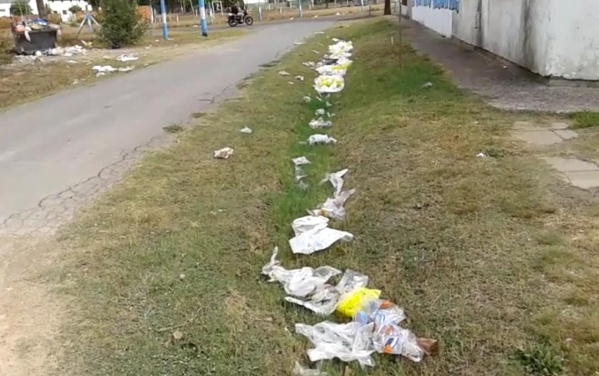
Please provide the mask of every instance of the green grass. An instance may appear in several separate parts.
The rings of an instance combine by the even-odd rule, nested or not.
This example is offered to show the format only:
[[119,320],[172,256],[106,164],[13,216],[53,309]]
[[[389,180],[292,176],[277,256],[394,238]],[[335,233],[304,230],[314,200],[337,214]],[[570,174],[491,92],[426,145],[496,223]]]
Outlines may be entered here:
[[[303,103],[302,96],[313,93],[309,79],[291,86],[277,71],[313,76],[300,62],[314,57],[311,51],[320,43],[328,43],[327,36],[319,36],[250,79],[241,97],[196,120],[198,126],[181,134],[178,145],[146,156],[121,184],[86,211],[62,234],[64,246],[71,249],[56,277],[73,308],[62,334],[67,342],[60,375],[287,375],[297,360],[305,361],[306,340],[289,332],[297,322],[315,323],[321,319],[283,301],[284,291],[276,284],[268,284],[258,275],[275,245],[280,246],[285,267],[328,265],[361,271],[371,277],[371,284],[407,310],[408,326],[419,336],[439,339],[441,352],[419,364],[386,356],[376,356],[377,367],[366,372],[351,363],[352,375],[498,375],[551,374],[590,375],[599,367],[598,240],[596,206],[567,195],[545,166],[508,137],[510,125],[525,116],[491,110],[478,99],[458,91],[438,68],[404,45],[401,64],[397,47],[389,42],[396,29],[385,21],[368,21],[330,30],[327,35],[354,40],[356,61],[348,73],[346,91],[332,98],[335,124],[331,132],[339,141],[338,145],[311,147],[298,143],[312,133],[307,124],[317,106]],[[318,184],[325,172],[349,167],[345,186],[358,189],[347,205],[347,219],[333,226],[356,234],[356,240],[307,257],[292,256],[286,243],[291,235],[290,222],[321,202],[332,190]],[[304,192],[295,186],[291,158],[304,155],[313,162],[306,169],[310,188]],[[236,153],[228,160],[213,160],[212,151],[229,145]],[[341,375],[345,364],[327,361],[322,368],[334,375]],[[479,152],[494,150],[494,158],[475,158]],[[250,136],[238,131],[249,124],[254,131]],[[175,330],[184,334],[181,340],[173,340]],[[431,81],[434,87],[424,90],[422,84]]]
[[585,112],[577,112],[569,115],[570,119],[574,120],[574,128],[585,128],[594,127],[599,125],[599,112],[583,111]]

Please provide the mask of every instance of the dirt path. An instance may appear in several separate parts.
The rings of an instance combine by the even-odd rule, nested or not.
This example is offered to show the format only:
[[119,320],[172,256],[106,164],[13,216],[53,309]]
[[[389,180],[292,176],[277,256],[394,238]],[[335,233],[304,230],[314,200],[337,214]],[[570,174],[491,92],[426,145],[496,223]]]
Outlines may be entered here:
[[51,249],[49,239],[39,237],[26,239],[4,236],[0,238],[0,376],[20,376],[41,375],[53,367],[57,353],[54,347],[53,339],[59,329],[61,305],[40,280],[40,273],[52,264],[52,255],[56,254],[56,249]]

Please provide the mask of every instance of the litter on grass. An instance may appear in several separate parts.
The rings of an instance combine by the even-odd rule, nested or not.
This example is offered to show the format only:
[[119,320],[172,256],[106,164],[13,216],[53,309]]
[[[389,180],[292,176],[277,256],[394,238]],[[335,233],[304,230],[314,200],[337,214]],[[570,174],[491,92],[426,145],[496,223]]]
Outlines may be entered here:
[[308,62],[303,62],[302,65],[305,65],[303,66],[311,68],[315,67],[316,64],[312,61],[306,61]]
[[305,96],[304,95],[303,100],[306,103],[310,103],[312,99],[311,98],[310,96]]
[[327,376],[330,374],[327,372],[321,371],[318,369],[312,369],[304,367],[299,363],[295,361],[295,365],[292,372],[292,375],[297,376]]
[[121,72],[128,72],[134,69],[135,68],[131,66],[127,67],[115,68],[109,65],[105,65],[107,66],[93,66],[92,69],[95,73],[96,71],[96,76],[102,76],[106,74],[106,73]]
[[288,270],[282,267],[276,258],[278,254],[278,248],[275,248],[270,260],[262,269],[262,274],[269,277],[269,282],[279,282],[283,287],[286,293],[289,295],[303,298],[313,293],[325,285],[328,280],[332,277],[341,274],[340,270],[326,266],[315,269],[308,267],[304,267],[300,269],[296,269]]
[[333,123],[329,120],[325,120],[321,117],[317,118],[319,119],[314,119],[309,122],[309,126],[313,129],[325,128],[332,127]]
[[304,156],[300,156],[302,157],[293,158],[292,160],[295,165],[298,166],[309,164],[312,163]]
[[117,57],[116,60],[119,61],[123,62],[134,61],[138,60],[139,58],[137,55],[133,54],[124,54]]
[[307,141],[309,145],[327,144],[334,143],[332,144],[338,143],[336,139],[327,135],[321,134],[316,134],[309,136],[309,137]]
[[476,157],[483,158],[487,157],[486,156],[486,154],[485,154],[481,152],[482,153],[477,154]]
[[229,147],[225,147],[225,148],[214,151],[214,158],[221,159],[228,159],[234,153],[234,149],[233,149]]
[[282,76],[288,76],[291,74],[285,71],[279,71],[278,74]]
[[428,82],[424,84],[423,83],[422,88],[429,88],[433,87],[433,83],[432,82]]
[[334,173],[326,173],[324,179],[319,184],[323,184],[329,181],[333,187],[334,191],[334,197],[338,196],[341,192],[343,187],[344,182],[343,177],[349,170],[348,169],[344,169]]
[[243,128],[239,131],[242,133],[248,134],[252,134],[253,132],[253,130],[246,126],[246,127]]
[[312,215],[320,215],[328,217],[334,219],[344,219],[346,213],[344,205],[348,198],[355,193],[355,188],[347,191],[343,191],[338,195],[334,197],[328,199],[316,209],[307,211]]
[[344,89],[344,81],[343,76],[337,75],[319,75],[314,81],[314,89],[319,93],[338,93]]
[[340,240],[347,242],[353,240],[353,234],[344,231],[328,228],[328,218],[321,216],[304,216],[293,221],[292,226],[296,236],[288,241],[293,254],[311,254],[328,248],[336,242]]
[[298,76],[295,76],[295,79],[300,81],[304,81],[304,76],[300,75],[296,75]]
[[294,164],[295,181],[298,183],[298,187],[302,190],[304,190],[308,188],[308,184],[301,180],[307,176],[301,166],[310,163],[308,159],[307,158],[302,156],[303,157],[293,158],[292,160]]

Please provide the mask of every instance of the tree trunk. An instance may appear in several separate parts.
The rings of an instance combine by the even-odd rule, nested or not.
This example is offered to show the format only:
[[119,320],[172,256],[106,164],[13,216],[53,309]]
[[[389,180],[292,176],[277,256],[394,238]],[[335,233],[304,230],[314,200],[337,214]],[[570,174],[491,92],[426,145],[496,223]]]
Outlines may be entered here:
[[36,0],[36,5],[38,9],[38,14],[39,18],[44,18],[46,15],[45,9],[45,5],[43,0]]
[[329,7],[329,0],[325,0],[325,8],[328,9]]
[[391,15],[391,0],[385,0],[384,5],[384,15]]

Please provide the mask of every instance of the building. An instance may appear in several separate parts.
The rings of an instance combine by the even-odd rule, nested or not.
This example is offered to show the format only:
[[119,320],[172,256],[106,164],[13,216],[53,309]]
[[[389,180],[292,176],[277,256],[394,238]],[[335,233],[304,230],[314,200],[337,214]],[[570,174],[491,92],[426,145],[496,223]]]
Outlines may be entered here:
[[599,0],[578,0],[565,2],[561,0],[408,0],[407,16],[444,36],[456,38],[471,45],[481,48],[528,69],[544,77],[595,81],[599,81],[599,22],[595,19],[599,13]]
[[[56,13],[60,15],[63,22],[67,22],[75,19],[75,15],[71,12],[69,10],[72,6],[77,5],[84,11],[88,8],[88,3],[84,1],[58,0],[44,0],[44,4],[47,4],[53,13]],[[11,5],[14,0],[0,0],[0,17],[10,17],[10,9]],[[33,14],[39,14],[37,7],[37,4],[35,0],[29,0],[29,5],[31,8]]]

